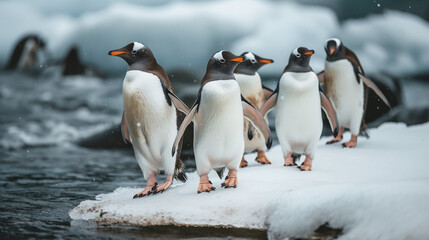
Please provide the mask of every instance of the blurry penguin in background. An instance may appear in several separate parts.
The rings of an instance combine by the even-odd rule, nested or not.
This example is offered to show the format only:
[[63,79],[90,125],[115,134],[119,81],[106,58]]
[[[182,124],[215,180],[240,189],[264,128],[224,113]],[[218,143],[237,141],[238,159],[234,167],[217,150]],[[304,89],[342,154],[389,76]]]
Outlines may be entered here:
[[[276,118],[275,123],[277,135],[283,152],[284,160],[284,166],[292,166],[296,165],[296,161],[301,155],[305,155],[305,159],[303,163],[299,168],[303,171],[312,171],[312,163],[321,134],[323,126],[321,108],[324,110],[330,123],[332,132],[336,135],[338,131],[337,116],[336,118],[335,110],[330,101],[320,89],[317,76],[309,65],[310,59],[315,52],[304,47],[301,47],[294,50],[290,55],[289,62],[284,71],[273,93],[262,106],[259,111],[264,116],[276,106]],[[252,127],[250,130],[249,134],[253,133]]]
[[319,81],[324,83],[324,89],[327,95],[334,105],[337,113],[340,127],[338,135],[326,143],[329,144],[341,141],[343,137],[344,128],[349,128],[351,133],[351,139],[347,142],[343,143],[344,147],[352,148],[356,146],[357,142],[357,136],[360,134],[367,136],[366,131],[366,125],[364,119],[368,98],[368,87],[372,89],[385,104],[390,107],[388,100],[373,82],[367,78],[361,65],[356,55],[349,49],[337,38],[331,38],[326,41],[325,50],[327,55],[325,63],[325,70],[318,74]]
[[[261,78],[257,72],[261,67],[267,64],[273,63],[274,61],[270,59],[263,58],[251,52],[246,52],[240,55],[246,60],[241,63],[235,68],[234,75],[239,85],[242,96],[257,109],[259,109],[267,98],[272,94],[273,91],[262,85]],[[257,151],[257,156],[255,161],[262,164],[271,164],[271,163],[265,154],[266,147],[264,137],[259,133],[255,134],[252,139],[249,139],[248,131],[250,124],[249,120],[244,120],[244,125],[245,153]],[[246,167],[248,164],[243,155],[240,165],[240,167]],[[265,119],[268,125],[268,118],[266,117]]]
[[6,70],[29,71],[36,71],[40,70],[41,66],[40,66],[42,58],[40,54],[42,52],[47,56],[46,49],[46,44],[44,40],[37,35],[33,34],[24,37],[19,40],[14,49],[5,68]]

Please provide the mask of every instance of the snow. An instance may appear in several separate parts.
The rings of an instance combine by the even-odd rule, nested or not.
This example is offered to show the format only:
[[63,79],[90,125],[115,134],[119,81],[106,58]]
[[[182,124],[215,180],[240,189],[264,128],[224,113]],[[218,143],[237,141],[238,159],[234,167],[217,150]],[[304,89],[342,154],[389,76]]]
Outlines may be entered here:
[[[175,182],[171,189],[161,194],[138,199],[131,199],[143,186],[136,188],[118,188],[114,192],[98,195],[95,200],[85,200],[69,212],[70,217],[75,220],[82,219],[111,224],[160,225],[171,225],[213,226],[258,229],[267,229],[268,235],[271,239],[291,237],[305,237],[311,235],[315,229],[327,222],[331,227],[343,229],[343,234],[339,239],[426,239],[429,235],[429,230],[426,226],[429,219],[429,179],[428,162],[429,123],[408,127],[403,124],[386,123],[375,129],[369,130],[370,139],[360,138],[356,149],[342,149],[339,144],[324,145],[328,138],[321,138],[311,172],[302,172],[294,167],[284,167],[280,146],[274,146],[267,154],[273,165],[259,165],[254,162],[255,154],[245,155],[251,166],[238,170],[239,186],[235,189],[224,189],[220,187],[221,181],[213,171],[209,177],[216,188],[215,192],[197,194],[198,178],[196,173],[189,173],[187,182],[183,184]],[[346,133],[345,140],[351,136]]]
[[134,41],[139,41],[151,48],[161,65],[169,70],[178,68],[203,73],[208,59],[213,53],[223,48],[238,54],[249,51],[277,61],[261,69],[262,73],[279,74],[287,63],[289,53],[297,47],[304,46],[316,51],[311,62],[313,69],[318,71],[323,69],[325,54],[323,48],[326,39],[333,37],[340,37],[344,44],[356,52],[367,72],[378,72],[383,70],[396,75],[404,75],[412,73],[427,72],[429,63],[429,46],[426,42],[429,34],[429,24],[420,18],[404,12],[388,11],[380,15],[370,16],[364,19],[353,19],[340,24],[333,11],[323,7],[303,5],[292,2],[253,0],[221,1],[162,1],[158,3],[152,1],[146,5],[139,5],[137,1],[123,2],[112,0],[95,3],[74,4],[61,2],[53,4],[37,1],[0,1],[0,27],[7,30],[0,37],[0,64],[6,62],[16,41],[26,33],[39,33],[47,40],[50,53],[56,59],[63,58],[72,45],[79,46],[84,62],[93,64],[107,71],[116,72],[123,70],[126,65],[106,56],[108,50],[115,49]]

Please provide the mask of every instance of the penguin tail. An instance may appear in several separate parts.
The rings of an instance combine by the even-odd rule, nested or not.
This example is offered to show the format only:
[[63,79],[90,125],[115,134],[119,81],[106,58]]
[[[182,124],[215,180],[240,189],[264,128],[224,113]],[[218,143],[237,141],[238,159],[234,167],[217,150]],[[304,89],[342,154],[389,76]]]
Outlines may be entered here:
[[220,167],[222,168],[216,168],[214,169],[218,175],[220,179],[223,179],[224,171],[225,171],[225,167]]
[[186,182],[187,180],[187,176],[184,170],[185,170],[185,166],[181,159],[177,159],[175,167],[174,176],[174,178],[182,182]]

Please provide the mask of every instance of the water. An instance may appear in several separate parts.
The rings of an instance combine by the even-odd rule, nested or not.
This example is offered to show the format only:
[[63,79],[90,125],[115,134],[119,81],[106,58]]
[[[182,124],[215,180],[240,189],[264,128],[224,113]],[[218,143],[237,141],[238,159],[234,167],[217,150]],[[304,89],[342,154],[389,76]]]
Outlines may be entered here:
[[[111,192],[119,187],[143,187],[145,182],[131,149],[114,149],[98,150],[82,148],[73,143],[119,123],[122,111],[121,78],[103,80],[89,77],[75,77],[63,78],[53,74],[35,77],[22,74],[0,73],[0,107],[1,111],[0,126],[0,202],[0,239],[91,239],[95,238],[108,239],[133,239],[137,237],[152,238],[176,238],[215,237],[224,238],[230,236],[254,238],[266,238],[265,231],[257,231],[193,228],[165,227],[111,226],[83,221],[72,221],[67,213],[82,201],[95,198],[98,194]],[[188,172],[194,166],[192,162],[188,162]],[[157,180],[164,181],[164,176],[160,175]]]

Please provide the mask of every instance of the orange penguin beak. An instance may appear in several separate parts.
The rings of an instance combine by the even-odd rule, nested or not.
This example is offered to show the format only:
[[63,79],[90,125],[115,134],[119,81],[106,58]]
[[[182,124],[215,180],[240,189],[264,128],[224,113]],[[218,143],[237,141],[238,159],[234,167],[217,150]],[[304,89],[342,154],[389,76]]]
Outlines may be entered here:
[[241,62],[245,61],[244,60],[244,59],[245,58],[240,57],[236,58],[230,59],[230,61]]
[[273,63],[274,61],[270,59],[260,59],[259,62],[267,64]]
[[330,55],[332,55],[335,51],[337,49],[333,48],[331,49],[330,50]]
[[117,56],[128,52],[117,50],[112,50],[111,52],[110,50],[108,54],[112,56]]
[[314,54],[315,53],[314,50],[310,50],[306,52],[305,51],[304,55],[309,55],[310,56]]

